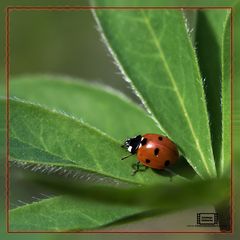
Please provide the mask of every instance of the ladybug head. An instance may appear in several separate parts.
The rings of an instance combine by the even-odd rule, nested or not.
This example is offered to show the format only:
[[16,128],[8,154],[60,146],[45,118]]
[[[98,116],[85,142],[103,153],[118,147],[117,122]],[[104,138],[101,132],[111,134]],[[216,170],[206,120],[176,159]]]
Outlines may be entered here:
[[133,154],[136,153],[136,152],[139,147],[139,146],[141,143],[142,136],[140,135],[137,136],[132,138],[127,139],[122,147],[126,148],[129,152]]

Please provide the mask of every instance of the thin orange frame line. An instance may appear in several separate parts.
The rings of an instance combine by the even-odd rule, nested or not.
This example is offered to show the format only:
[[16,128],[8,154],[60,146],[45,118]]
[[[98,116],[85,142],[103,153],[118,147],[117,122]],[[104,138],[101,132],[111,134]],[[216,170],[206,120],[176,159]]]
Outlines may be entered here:
[[[6,61],[6,94],[7,98],[6,105],[6,212],[7,232],[10,233],[149,233],[157,234],[160,233],[192,233],[223,234],[229,234],[233,233],[234,222],[233,215],[233,162],[233,143],[232,128],[233,130],[232,121],[233,99],[233,13],[233,7],[189,7],[185,6],[181,7],[128,7],[124,6],[120,7],[114,7],[82,6],[8,6],[6,9],[6,53],[5,57]],[[35,10],[58,11],[67,11],[75,10],[73,11],[84,10],[90,10],[93,9],[102,9],[125,10],[129,10],[150,9],[155,10],[168,9],[183,10],[181,9],[190,10],[227,9],[231,10],[231,19],[230,23],[231,29],[231,45],[230,49],[231,61],[231,185],[230,190],[231,194],[230,201],[230,219],[231,231],[224,232],[218,231],[64,231],[60,232],[52,231],[34,231],[30,232],[24,231],[10,231],[9,226],[9,208],[10,204],[9,193],[10,178],[9,165],[9,131],[10,127],[9,120],[9,86],[10,64],[10,24],[10,12],[14,11],[25,10]]]

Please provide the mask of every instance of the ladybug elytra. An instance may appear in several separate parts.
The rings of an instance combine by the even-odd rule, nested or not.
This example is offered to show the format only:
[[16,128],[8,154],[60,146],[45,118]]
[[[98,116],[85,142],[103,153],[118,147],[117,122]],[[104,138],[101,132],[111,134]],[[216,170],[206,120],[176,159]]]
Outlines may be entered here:
[[179,153],[177,147],[170,139],[165,136],[157,134],[147,134],[143,135],[139,135],[132,138],[127,139],[122,147],[126,148],[131,154],[127,156],[122,158],[122,160],[135,154],[137,154],[138,161],[133,172],[134,175],[138,171],[140,167],[140,163],[146,167],[150,167],[151,168],[160,170],[165,168],[170,165],[174,164],[179,158]]

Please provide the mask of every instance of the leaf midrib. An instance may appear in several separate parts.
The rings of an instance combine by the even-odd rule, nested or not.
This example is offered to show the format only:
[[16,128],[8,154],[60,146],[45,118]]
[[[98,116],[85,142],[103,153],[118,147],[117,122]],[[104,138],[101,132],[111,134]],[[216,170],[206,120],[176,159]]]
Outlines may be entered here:
[[[73,161],[69,159],[65,159],[65,160],[69,160],[70,162],[74,164],[74,165],[69,164],[67,166],[63,164],[52,163],[48,163],[40,162],[39,163],[29,160],[25,159],[20,161],[25,161],[26,163],[35,164],[40,164],[44,166],[54,166],[65,167],[69,168],[70,167],[80,169],[105,176],[109,178],[111,178],[128,183],[134,184],[138,184],[145,185],[144,182],[145,182],[141,174],[140,176],[141,182],[131,181],[128,179],[123,178],[114,176],[112,175],[107,175],[106,173],[102,172],[97,172],[91,169],[81,167]],[[49,154],[56,157],[61,158],[63,157],[56,154],[51,153],[53,152],[46,151],[34,145],[24,141],[20,139],[15,136],[14,138],[19,141],[32,147]],[[17,158],[12,158],[13,160],[16,159],[17,161]]]
[[[222,63],[221,68],[222,66],[222,85],[223,83],[223,79],[225,71],[224,64],[224,53],[225,55],[224,50],[225,50],[224,47],[225,34],[228,21],[228,19],[230,15],[230,13],[228,13],[227,15],[226,13],[226,18],[224,24],[224,30],[222,36],[222,48],[221,59]],[[222,137],[222,143],[221,150],[220,167],[220,175],[223,175],[226,167],[225,168],[226,163],[224,157],[224,152],[225,154],[224,148],[224,144],[223,144],[225,140],[224,138],[223,140],[223,134]],[[222,135],[224,130],[225,131],[222,125]],[[224,108],[223,104],[222,107],[223,108]]]
[[[112,138],[107,134],[104,132],[103,132],[96,128],[94,128],[79,120],[70,116],[57,111],[51,111],[50,109],[46,108],[41,105],[41,108],[45,111],[49,112],[49,113],[58,115],[66,119],[71,120],[77,123],[78,124],[80,124],[86,128],[88,128],[93,131],[94,131],[99,134],[106,137],[107,138],[111,141],[120,145],[120,144],[117,140]],[[24,142],[23,140],[18,138],[16,132],[11,128],[12,133],[14,134],[16,139],[24,143],[29,145],[42,151],[44,151],[52,155],[62,158],[62,156],[57,155],[51,152],[45,147],[45,149],[41,149],[36,146],[29,143]],[[18,102],[31,106],[38,106],[38,105],[30,103],[26,101],[22,102],[21,100]],[[93,161],[99,168],[99,163],[93,157]],[[66,156],[64,156],[66,159],[75,164],[77,163],[75,162],[69,158],[66,158]],[[100,171],[102,170],[102,166],[99,170]],[[91,155],[92,155],[89,151],[87,152]],[[33,131],[32,134],[34,135]],[[31,131],[31,129],[28,130]],[[42,137],[42,136],[43,135],[39,136]],[[44,145],[46,146],[45,143]],[[42,132],[42,129],[41,130]],[[42,144],[42,141],[41,142]]]
[[[155,31],[152,26],[147,15],[145,14],[144,10],[141,10],[142,16],[143,14],[144,22],[153,38],[154,42],[155,45],[159,53],[160,58],[163,60],[164,66],[169,76],[170,81],[177,96],[177,97],[179,100],[180,105],[183,111],[192,134],[193,138],[194,141],[196,145],[196,149],[197,149],[203,162],[206,169],[209,175],[210,176],[211,176],[211,172],[208,167],[208,165],[205,158],[199,143],[198,139],[196,135],[189,117],[189,115],[186,108],[184,104],[184,102],[181,96],[175,80],[171,72],[162,48],[160,45],[156,35]],[[202,177],[200,173],[195,169],[201,177]]]
[[[51,155],[54,157],[57,157],[68,161],[76,166],[77,166],[77,163],[70,159],[66,158],[66,155],[63,159],[62,156],[55,154],[51,152],[47,149],[43,149],[38,147],[37,146],[32,144],[28,142],[23,141],[23,140],[18,137],[17,137],[16,133],[13,134],[16,136],[12,136],[12,138],[17,140],[22,143],[34,148],[41,151]],[[51,164],[47,164],[45,165],[49,165]],[[55,165],[54,163],[53,165]],[[62,166],[64,166],[63,164]]]

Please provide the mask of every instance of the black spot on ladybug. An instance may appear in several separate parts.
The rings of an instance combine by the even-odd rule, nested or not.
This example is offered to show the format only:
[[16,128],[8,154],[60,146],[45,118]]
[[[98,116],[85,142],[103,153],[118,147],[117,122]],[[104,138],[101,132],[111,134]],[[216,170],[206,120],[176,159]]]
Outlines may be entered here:
[[159,148],[155,148],[154,150],[154,154],[156,157],[159,153]]
[[158,138],[161,142],[163,139],[160,135]]
[[150,163],[151,161],[148,159],[145,160],[146,163]]
[[169,160],[166,160],[164,165],[167,166],[171,163],[170,162]]
[[147,139],[145,137],[141,142],[142,146],[146,144],[147,143]]

